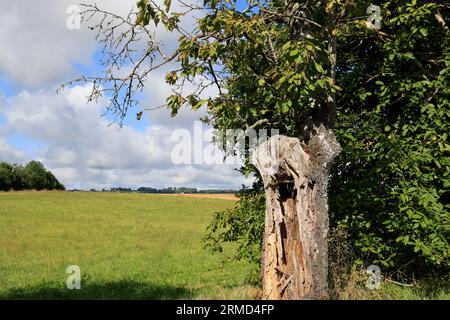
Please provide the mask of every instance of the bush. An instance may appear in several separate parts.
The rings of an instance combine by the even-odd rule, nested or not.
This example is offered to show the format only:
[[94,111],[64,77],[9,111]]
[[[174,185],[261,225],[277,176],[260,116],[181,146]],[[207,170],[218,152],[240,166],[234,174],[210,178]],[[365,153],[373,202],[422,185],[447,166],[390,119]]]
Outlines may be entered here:
[[254,267],[255,272],[250,277],[252,282],[258,281],[261,258],[261,254],[264,226],[265,199],[261,182],[258,182],[254,184],[252,189],[243,188],[238,194],[239,199],[234,208],[226,210],[216,213],[211,223],[207,229],[207,233],[203,240],[205,247],[210,249],[214,252],[223,252],[224,248],[223,245],[227,243],[234,243],[237,245],[234,258],[240,260],[245,260],[251,263]]
[[[450,147],[448,140],[450,117],[450,62],[448,29],[442,21],[448,21],[449,9],[442,1],[404,1],[379,1],[383,16],[382,30],[368,30],[364,24],[344,24],[339,30],[337,75],[336,80],[341,89],[336,94],[338,112],[336,134],[343,150],[333,167],[329,191],[331,233],[339,229],[346,237],[343,241],[350,244],[352,261],[362,264],[379,264],[384,273],[400,269],[404,273],[418,277],[435,273],[447,273],[450,268]],[[260,254],[255,248],[260,245],[262,237],[263,202],[258,202],[258,190],[250,197],[242,197],[236,209],[217,215],[210,228],[216,242],[238,241],[238,257],[256,261]],[[356,16],[366,11],[366,6],[358,3],[354,8]],[[338,241],[330,249],[332,259],[342,242]],[[250,203],[253,198],[258,205]],[[257,229],[259,236],[253,234]]]
[[9,191],[11,188],[13,184],[14,179],[13,168],[12,166],[6,163],[0,163],[0,190],[3,191]]
[[15,190],[17,191],[30,189],[39,190],[64,190],[64,187],[50,171],[46,170],[44,166],[39,161],[31,161],[24,167],[17,165],[13,165],[6,163],[0,163],[0,190],[4,191]]

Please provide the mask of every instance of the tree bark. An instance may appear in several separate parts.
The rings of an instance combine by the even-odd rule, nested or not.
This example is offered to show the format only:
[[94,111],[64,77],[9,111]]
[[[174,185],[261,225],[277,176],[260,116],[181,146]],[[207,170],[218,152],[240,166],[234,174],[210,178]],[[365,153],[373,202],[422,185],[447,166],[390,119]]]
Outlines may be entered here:
[[308,142],[295,138],[283,136],[275,136],[260,144],[255,150],[252,157],[252,161],[262,175],[266,198],[266,211],[262,269],[263,277],[263,299],[270,299],[296,300],[301,299],[324,299],[328,297],[328,250],[327,246],[328,218],[327,189],[330,165],[334,157],[340,152],[341,148],[331,130],[321,126],[314,129]]

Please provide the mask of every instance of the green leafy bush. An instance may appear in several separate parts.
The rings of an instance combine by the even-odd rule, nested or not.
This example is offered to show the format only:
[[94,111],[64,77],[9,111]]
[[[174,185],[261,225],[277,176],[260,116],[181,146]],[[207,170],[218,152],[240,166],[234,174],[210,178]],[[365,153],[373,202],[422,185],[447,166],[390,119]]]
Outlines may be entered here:
[[[383,34],[362,42],[359,47],[349,52],[342,64],[352,64],[352,72],[340,72],[338,82],[343,89],[339,97],[339,127],[336,132],[344,149],[334,168],[330,191],[332,223],[347,227],[349,236],[360,261],[380,264],[386,268],[404,268],[407,272],[419,275],[435,270],[448,270],[450,263],[450,193],[450,146],[448,139],[450,116],[450,47],[448,31],[441,26],[437,17],[443,15],[448,22],[448,9],[439,2],[402,1],[398,2],[385,1],[383,5]],[[352,43],[356,36],[344,38],[346,43]]]
[[252,189],[243,188],[238,195],[239,199],[234,208],[225,210],[216,213],[210,225],[208,226],[207,233],[203,239],[204,246],[210,249],[214,252],[222,253],[224,250],[224,245],[234,243],[236,246],[234,258],[238,260],[245,260],[249,262],[253,265],[253,271],[249,276],[250,282],[259,282],[259,273],[264,225],[265,199],[261,183],[258,182],[254,184]]
[[12,165],[4,162],[0,163],[0,190],[4,191],[15,190],[17,191],[30,189],[39,190],[64,190],[64,187],[50,171],[46,170],[42,163],[35,161],[30,161],[25,167],[18,165]]
[[[337,83],[341,89],[337,94],[338,120],[335,131],[343,150],[333,167],[329,190],[331,234],[336,230],[344,230],[357,262],[367,264],[376,263],[383,267],[383,271],[396,270],[418,277],[435,272],[447,272],[450,268],[450,145],[448,141],[450,117],[450,36],[445,24],[449,19],[449,7],[438,1],[421,2],[413,0],[379,2],[383,18],[381,30],[368,30],[364,23],[348,23],[339,29]],[[235,209],[217,214],[209,229],[208,240],[212,247],[218,249],[223,242],[239,242],[237,257],[259,262],[264,214],[263,190],[257,186],[251,193],[243,196]],[[364,15],[366,6],[356,5],[355,16]]]

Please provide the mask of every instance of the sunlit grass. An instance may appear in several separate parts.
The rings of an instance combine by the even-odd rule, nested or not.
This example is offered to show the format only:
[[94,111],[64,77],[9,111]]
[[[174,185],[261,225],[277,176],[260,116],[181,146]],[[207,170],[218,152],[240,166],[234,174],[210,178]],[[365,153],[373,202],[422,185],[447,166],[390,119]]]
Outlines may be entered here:
[[[208,298],[253,298],[257,291],[246,284],[249,267],[246,263],[214,255],[202,248],[201,239],[214,212],[233,206],[233,200],[206,199],[130,194],[47,192],[0,193],[0,298],[31,299],[57,298],[64,299],[100,299],[104,298],[137,299],[185,299]],[[67,290],[66,285],[66,270],[69,265],[79,265],[82,273],[81,290]]]
[[450,300],[450,275],[444,276],[438,276],[434,278],[429,277],[407,283],[394,282],[388,279],[382,279],[379,289],[369,289],[366,287],[367,275],[363,270],[352,272],[344,288],[340,289],[337,293],[338,299],[349,300]]

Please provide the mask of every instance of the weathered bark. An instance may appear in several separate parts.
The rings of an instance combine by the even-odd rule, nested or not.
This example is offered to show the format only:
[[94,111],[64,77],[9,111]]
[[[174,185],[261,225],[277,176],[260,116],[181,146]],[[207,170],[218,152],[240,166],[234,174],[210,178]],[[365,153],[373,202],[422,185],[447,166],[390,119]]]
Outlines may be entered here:
[[322,299],[328,297],[328,262],[327,243],[328,221],[327,188],[330,163],[340,151],[340,147],[332,132],[323,126],[315,129],[308,142],[303,142],[296,138],[281,136],[272,137],[257,147],[253,154],[252,161],[262,175],[265,189],[266,201],[266,212],[263,259],[263,299]]

